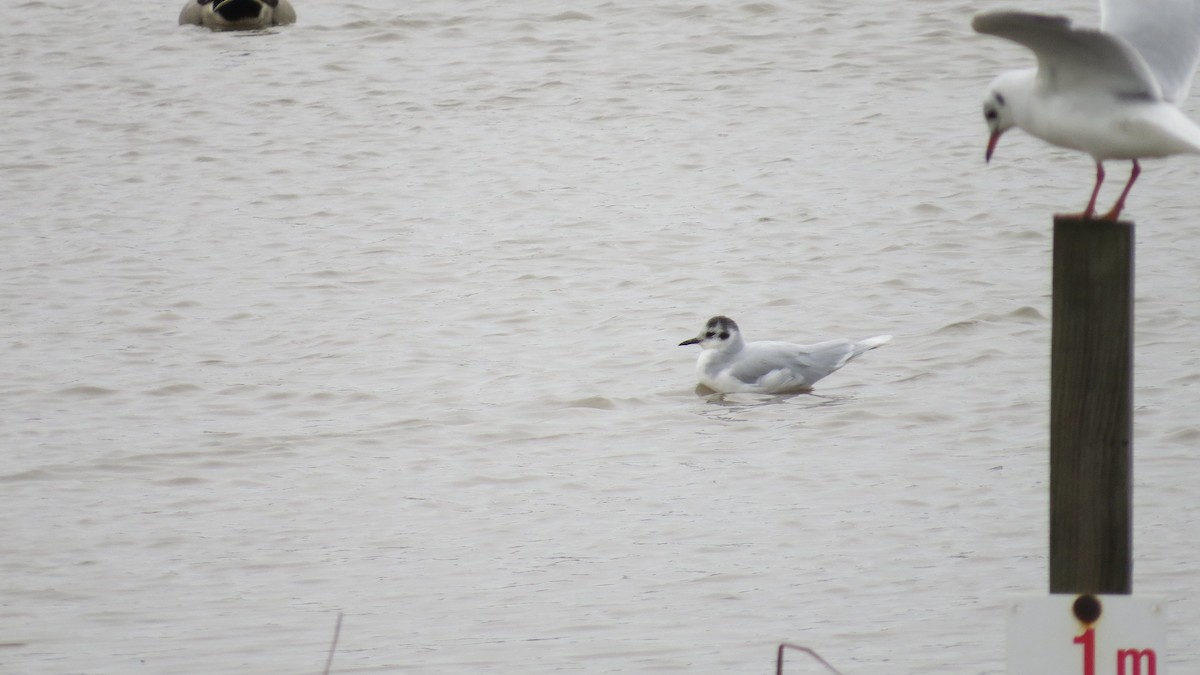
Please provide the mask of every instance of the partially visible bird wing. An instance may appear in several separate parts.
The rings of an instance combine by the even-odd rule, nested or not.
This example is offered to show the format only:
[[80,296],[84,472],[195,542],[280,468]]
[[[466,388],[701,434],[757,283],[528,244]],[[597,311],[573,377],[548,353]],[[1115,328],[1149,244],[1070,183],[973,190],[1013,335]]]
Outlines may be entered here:
[[1157,101],[1162,96],[1159,84],[1146,62],[1130,44],[1116,35],[1088,29],[1073,29],[1068,18],[1023,12],[1001,11],[977,15],[971,24],[976,31],[1008,39],[1031,49],[1038,59],[1038,86],[1053,91],[1094,89],[1100,93],[1123,98],[1149,98]]
[[1200,3],[1195,0],[1101,0],[1101,29],[1119,36],[1129,43],[1143,58],[1160,86],[1163,98],[1177,104],[1187,97],[1200,56]]

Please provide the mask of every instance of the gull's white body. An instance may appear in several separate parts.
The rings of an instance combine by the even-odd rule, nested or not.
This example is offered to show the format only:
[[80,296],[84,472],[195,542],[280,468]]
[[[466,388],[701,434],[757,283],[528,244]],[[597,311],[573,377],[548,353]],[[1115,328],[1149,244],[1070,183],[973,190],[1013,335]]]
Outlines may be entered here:
[[[204,26],[216,30],[253,30],[294,23],[296,19],[296,14],[289,0],[277,0],[277,2],[268,2],[264,0],[188,0],[179,16],[179,25],[191,24]],[[234,12],[236,5],[243,6]]]
[[773,341],[744,342],[736,323],[725,317],[713,317],[698,337],[685,341],[680,345],[699,344],[704,348],[697,361],[696,372],[701,384],[718,393],[749,393],[780,394],[807,391],[818,381],[839,369],[852,359],[891,340],[891,336],[879,336],[856,342],[845,340],[832,340],[810,345],[803,345]]
[[1134,160],[1134,172],[1120,199],[1106,217],[1117,218],[1139,169],[1138,159],[1200,152],[1200,129],[1177,106],[1186,96],[1200,55],[1200,0],[1103,0],[1102,30],[1076,29],[1065,18],[1018,12],[993,12],[976,16],[972,26],[979,32],[1009,39],[1030,48],[1037,57],[1038,68],[1006,72],[991,82],[985,96],[985,115],[992,133],[987,155],[989,159],[1002,132],[1015,126],[1049,143],[1090,154],[1097,164],[1097,182],[1084,216],[1089,218],[1104,175],[1102,161],[1113,159]]
[[1176,107],[1161,101],[1127,100],[1114,107],[1112,94],[1084,91],[1073,91],[1037,90],[1035,71],[1016,71],[1014,75],[1028,76],[1029,83],[1023,88],[1013,88],[1012,100],[1021,100],[1019,91],[1034,92],[1021,107],[1013,103],[1012,112],[1015,125],[1030,134],[1055,145],[1087,153],[1096,160],[1154,158],[1186,153],[1200,153],[1200,129]]

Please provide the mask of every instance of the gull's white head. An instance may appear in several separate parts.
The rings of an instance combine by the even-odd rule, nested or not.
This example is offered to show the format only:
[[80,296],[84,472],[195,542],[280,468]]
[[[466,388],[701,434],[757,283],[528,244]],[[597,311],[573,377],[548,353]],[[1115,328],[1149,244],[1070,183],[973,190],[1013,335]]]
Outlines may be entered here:
[[741,346],[742,340],[738,326],[732,319],[724,316],[717,316],[709,319],[703,331],[696,337],[681,342],[679,346],[698,344],[705,349],[715,349],[722,350]]
[[985,92],[983,104],[983,114],[990,134],[984,161],[990,161],[1000,138],[1006,131],[1017,125],[1014,109],[1023,104],[1027,91],[1033,84],[1034,71],[1011,71],[1002,74],[994,79],[988,86]]

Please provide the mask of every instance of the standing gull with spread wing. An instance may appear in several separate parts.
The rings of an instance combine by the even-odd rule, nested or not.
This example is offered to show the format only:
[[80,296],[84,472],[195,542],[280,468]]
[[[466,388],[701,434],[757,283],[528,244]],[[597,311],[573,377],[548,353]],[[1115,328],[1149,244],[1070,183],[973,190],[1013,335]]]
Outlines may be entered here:
[[990,12],[975,16],[972,26],[976,31],[1012,40],[1034,51],[1038,67],[1007,72],[994,79],[985,93],[984,115],[991,134],[985,156],[989,162],[1001,134],[1015,126],[1049,143],[1091,154],[1097,165],[1096,184],[1081,218],[1092,218],[1104,174],[1103,161],[1113,159],[1132,160],[1132,173],[1114,207],[1101,218],[1115,220],[1120,214],[1132,185],[1140,173],[1139,159],[1200,152],[1200,129],[1177,108],[1187,95],[1200,53],[1200,0],[1101,0],[1102,30],[1073,28],[1068,18],[1013,11]]

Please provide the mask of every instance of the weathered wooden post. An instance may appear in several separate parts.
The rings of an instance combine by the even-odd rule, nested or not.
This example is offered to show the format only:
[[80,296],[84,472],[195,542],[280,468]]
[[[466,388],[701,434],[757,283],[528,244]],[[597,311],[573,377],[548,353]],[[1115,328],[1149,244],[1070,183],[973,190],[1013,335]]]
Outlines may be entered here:
[[1166,624],[1162,601],[1132,597],[1132,362],[1134,259],[1134,228],[1131,223],[1054,218],[1051,360],[1050,498],[1050,596],[1020,600],[1009,605],[1007,674],[1099,675],[1128,673],[1154,675],[1166,672]]
[[1050,593],[1132,593],[1132,370],[1134,225],[1126,222],[1084,220],[1056,217],[1054,223],[1052,300],[1050,466]]

